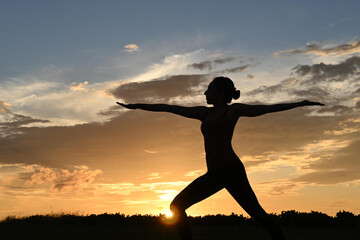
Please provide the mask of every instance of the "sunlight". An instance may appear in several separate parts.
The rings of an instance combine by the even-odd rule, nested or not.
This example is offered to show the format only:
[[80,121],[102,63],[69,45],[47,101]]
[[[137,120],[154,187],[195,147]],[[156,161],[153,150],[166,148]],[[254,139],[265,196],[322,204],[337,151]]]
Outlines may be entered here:
[[162,214],[160,214],[161,218],[163,224],[167,225],[171,225],[175,224],[175,223],[177,219],[173,214],[171,210],[168,210],[166,211]]
[[169,210],[165,212],[165,214],[167,218],[171,218],[173,215],[173,213]]
[[159,193],[163,193],[164,194],[157,196],[162,200],[167,201],[171,200],[177,195],[179,191],[175,190],[158,190],[155,192]]

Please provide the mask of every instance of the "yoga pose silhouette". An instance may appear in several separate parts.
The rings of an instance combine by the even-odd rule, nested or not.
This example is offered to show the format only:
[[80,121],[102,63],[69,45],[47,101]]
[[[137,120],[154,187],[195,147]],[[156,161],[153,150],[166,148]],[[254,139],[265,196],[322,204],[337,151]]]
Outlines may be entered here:
[[207,103],[213,105],[213,107],[200,106],[190,107],[162,104],[127,104],[116,102],[120,105],[129,109],[139,109],[151,111],[162,111],[177,114],[189,118],[197,119],[201,121],[201,130],[204,137],[206,157],[208,172],[197,178],[178,194],[170,204],[170,208],[176,220],[176,227],[182,240],[191,240],[192,236],[190,227],[185,210],[194,204],[205,199],[224,188],[228,191],[239,204],[249,215],[263,226],[273,239],[278,240],[284,240],[285,238],[280,228],[261,206],[249,183],[244,166],[233,150],[231,143],[233,132],[238,119],[241,116],[252,117],[259,116],[268,113],[282,111],[302,106],[323,105],[317,102],[313,102],[305,100],[301,102],[277,104],[271,105],[251,105],[236,103],[229,105],[232,99],[238,99],[240,96],[240,91],[235,89],[234,84],[231,79],[224,77],[216,77],[208,86],[208,88],[205,92]]

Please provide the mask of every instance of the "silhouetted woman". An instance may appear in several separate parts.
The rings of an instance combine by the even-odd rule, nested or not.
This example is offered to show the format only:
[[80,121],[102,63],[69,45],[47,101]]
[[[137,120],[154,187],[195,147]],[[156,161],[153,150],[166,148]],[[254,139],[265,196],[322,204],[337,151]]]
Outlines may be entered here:
[[243,164],[237,156],[232,148],[231,141],[235,126],[239,117],[254,117],[273,112],[283,111],[302,106],[319,105],[323,104],[306,100],[301,102],[269,105],[251,105],[236,103],[229,105],[232,99],[238,99],[240,96],[240,91],[235,89],[233,82],[229,78],[223,77],[217,77],[208,85],[208,89],[205,92],[207,103],[213,105],[213,107],[200,106],[190,107],[162,104],[129,104],[117,103],[127,109],[139,109],[151,111],[160,111],[174,113],[189,118],[197,119],[201,121],[201,130],[205,140],[206,161],[208,170],[207,173],[197,178],[178,194],[170,204],[170,208],[174,215],[177,219],[176,226],[182,239],[187,240],[193,239],[185,210],[194,204],[207,198],[222,189],[225,188],[248,214],[262,225],[272,237],[273,239],[280,240],[285,239],[281,230],[275,222],[264,210],[260,205],[249,183]]

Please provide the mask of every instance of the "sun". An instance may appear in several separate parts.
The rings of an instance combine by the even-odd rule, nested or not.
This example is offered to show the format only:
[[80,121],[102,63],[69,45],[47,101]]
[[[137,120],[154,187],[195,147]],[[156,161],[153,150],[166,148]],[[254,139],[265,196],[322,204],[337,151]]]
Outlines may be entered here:
[[168,210],[162,214],[162,218],[161,219],[163,224],[168,225],[172,225],[176,223],[177,219],[170,210]]
[[173,213],[169,210],[165,212],[165,214],[167,218],[171,218],[173,215]]

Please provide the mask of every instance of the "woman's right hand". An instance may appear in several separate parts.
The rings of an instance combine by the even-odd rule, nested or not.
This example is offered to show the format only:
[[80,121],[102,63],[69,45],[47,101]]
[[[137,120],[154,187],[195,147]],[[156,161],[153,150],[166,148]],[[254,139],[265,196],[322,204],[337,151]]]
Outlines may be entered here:
[[318,102],[314,102],[306,100],[305,100],[301,102],[303,106],[313,106],[316,105],[323,106],[326,105]]
[[128,109],[135,109],[139,108],[139,104],[126,104],[118,102],[116,102],[117,104],[122,106]]

